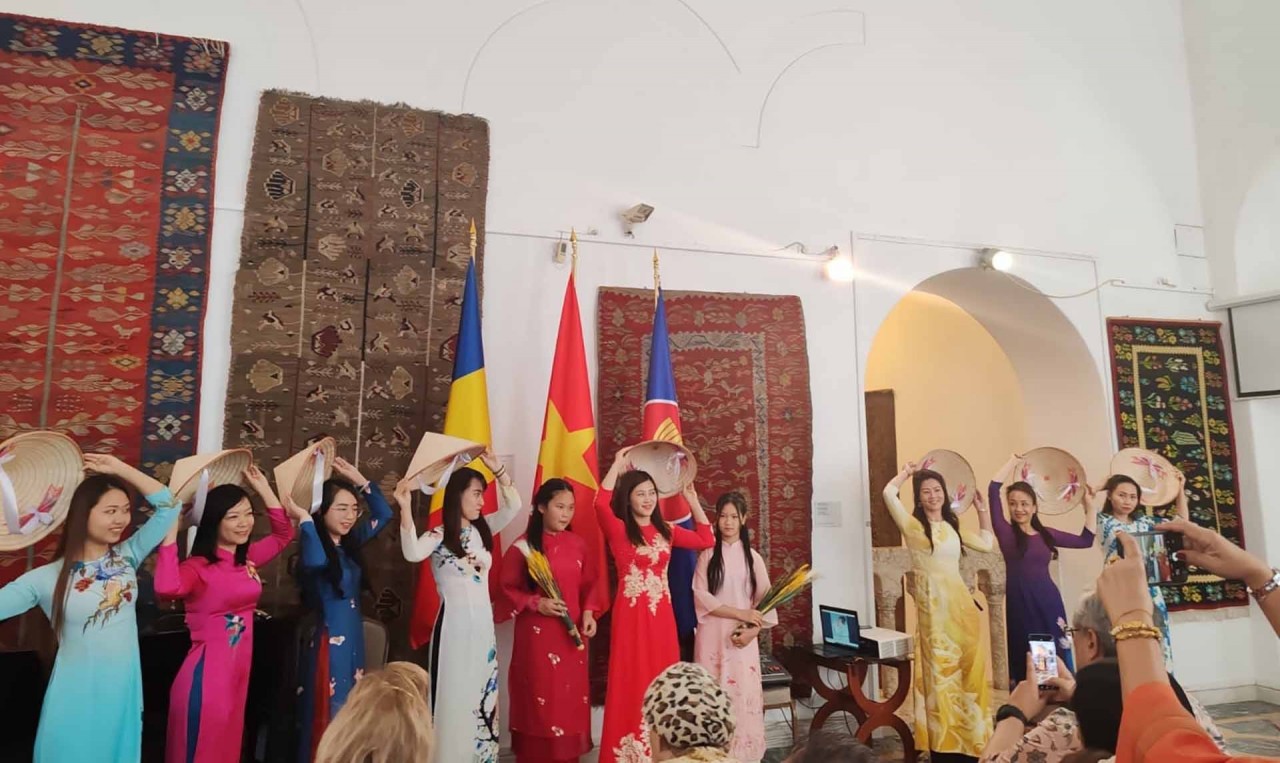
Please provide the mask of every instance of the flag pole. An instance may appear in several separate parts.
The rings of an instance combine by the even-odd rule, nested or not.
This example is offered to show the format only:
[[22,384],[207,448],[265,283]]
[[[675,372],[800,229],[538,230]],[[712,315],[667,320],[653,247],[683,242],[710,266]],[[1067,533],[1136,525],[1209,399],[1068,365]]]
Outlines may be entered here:
[[579,249],[578,238],[576,234],[576,229],[571,228],[571,235],[570,240],[572,252],[571,274],[576,276],[576,271],[578,263],[579,253]]
[[477,231],[474,218],[472,218],[470,222],[469,241],[469,250],[470,258],[474,260],[477,250]]
[[653,255],[654,298],[654,304],[656,308],[661,287],[660,272],[660,265],[658,252],[655,248]]

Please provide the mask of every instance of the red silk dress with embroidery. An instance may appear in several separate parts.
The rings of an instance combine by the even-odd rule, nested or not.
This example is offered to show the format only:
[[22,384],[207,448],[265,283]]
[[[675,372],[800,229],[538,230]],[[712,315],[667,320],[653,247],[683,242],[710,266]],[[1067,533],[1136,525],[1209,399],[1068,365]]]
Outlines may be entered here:
[[643,723],[641,709],[644,692],[659,673],[679,660],[679,647],[667,576],[672,546],[697,550],[711,547],[714,542],[710,524],[697,524],[695,532],[672,526],[670,543],[652,525],[640,527],[646,546],[634,546],[627,536],[624,522],[614,515],[611,506],[612,490],[600,490],[594,506],[617,570],[618,586],[612,610],[611,643],[607,691],[599,763],[649,763],[651,756],[647,730]]

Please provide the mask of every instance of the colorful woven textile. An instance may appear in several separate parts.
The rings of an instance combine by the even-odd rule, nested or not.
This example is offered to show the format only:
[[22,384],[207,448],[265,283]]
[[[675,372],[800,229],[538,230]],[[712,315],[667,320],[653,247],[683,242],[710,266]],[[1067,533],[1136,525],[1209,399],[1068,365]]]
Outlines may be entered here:
[[[320,436],[335,437],[340,455],[353,462],[389,496],[424,430],[440,431],[449,392],[461,295],[468,257],[470,220],[483,230],[488,167],[488,128],[482,119],[444,115],[397,106],[338,101],[270,91],[261,100],[247,193],[241,260],[235,288],[230,375],[224,435],[225,447],[250,447],[258,463],[273,466]],[[393,654],[404,655],[415,575],[400,553],[394,532],[382,533],[364,553],[377,596],[376,616],[389,626]],[[272,613],[290,609],[298,602],[290,571],[295,555],[265,569],[264,609]]]
[[[1108,319],[1119,446],[1144,448],[1160,453],[1185,474],[1191,519],[1243,546],[1236,452],[1227,375],[1219,323],[1121,319]],[[1225,581],[1209,574],[1193,574],[1186,584],[1164,586],[1164,596],[1170,611],[1248,605],[1247,588],[1238,581]]]
[[[766,557],[771,577],[782,575],[811,560],[812,417],[804,317],[799,297],[665,291],[669,335],[686,445],[694,452],[698,465],[697,489],[704,502],[711,503],[721,494],[734,489],[747,496],[754,546]],[[599,435],[601,462],[609,464],[618,449],[639,440],[654,304],[652,291],[601,288],[598,303]],[[761,644],[764,651],[796,643],[810,643],[812,632],[811,595],[807,592],[779,611],[780,623]],[[602,703],[609,643],[606,631],[592,641],[593,702]]]
[[[201,341],[212,207],[215,145],[229,51],[224,43],[0,14],[0,356],[0,440],[21,429],[50,428],[71,434],[85,451],[108,450],[164,480],[173,461],[195,452]],[[27,555],[0,555],[0,583],[7,582],[29,566]],[[35,549],[34,564],[50,560],[57,544],[52,536]]]

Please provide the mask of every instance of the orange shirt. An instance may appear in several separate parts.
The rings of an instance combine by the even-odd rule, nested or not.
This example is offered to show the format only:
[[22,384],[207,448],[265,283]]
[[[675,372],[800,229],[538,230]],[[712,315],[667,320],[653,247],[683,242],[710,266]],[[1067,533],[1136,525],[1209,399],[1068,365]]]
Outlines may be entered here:
[[1271,759],[1249,756],[1232,756],[1222,753],[1192,716],[1182,707],[1169,683],[1161,681],[1149,683],[1139,687],[1124,698],[1124,706],[1116,759],[1117,763],[1164,763],[1168,761],[1191,763],[1217,763],[1223,761],[1266,761]]

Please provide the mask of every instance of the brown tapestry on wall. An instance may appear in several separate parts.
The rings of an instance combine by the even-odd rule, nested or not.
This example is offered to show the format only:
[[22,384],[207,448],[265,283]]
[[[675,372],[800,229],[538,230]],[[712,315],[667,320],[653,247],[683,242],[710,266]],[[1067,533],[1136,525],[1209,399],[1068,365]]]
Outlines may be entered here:
[[[450,383],[452,339],[457,331],[472,219],[483,230],[488,169],[488,126],[482,119],[364,102],[346,102],[281,92],[266,92],[261,101],[247,193],[241,260],[235,288],[230,375],[223,446],[251,448],[257,463],[269,469],[320,436],[334,436],[340,454],[381,485],[388,499],[424,430],[440,431]],[[396,522],[364,550],[376,602],[368,613],[388,626],[393,657],[407,655],[407,628],[416,576],[399,552]],[[275,614],[296,609],[296,547],[266,570],[262,608]]]
[[[743,492],[749,503],[754,546],[764,555],[773,579],[811,561],[812,417],[805,325],[800,298],[789,296],[665,291],[669,338],[685,441],[698,461],[697,489],[707,503],[728,490]],[[618,449],[640,439],[654,304],[653,293],[648,290],[601,288],[598,302],[599,412],[599,443],[602,462],[609,463]],[[811,643],[812,607],[809,592],[779,611],[779,624],[761,644],[766,653],[786,645]],[[607,615],[591,650],[593,702],[602,703],[608,656]]]

